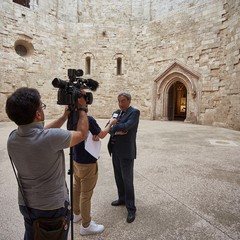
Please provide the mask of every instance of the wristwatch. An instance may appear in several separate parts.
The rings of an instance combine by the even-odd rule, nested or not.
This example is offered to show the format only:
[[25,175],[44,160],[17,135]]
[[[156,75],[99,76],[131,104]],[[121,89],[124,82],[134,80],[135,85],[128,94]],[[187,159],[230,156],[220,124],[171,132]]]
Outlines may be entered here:
[[81,107],[76,109],[79,111],[85,111],[87,113],[88,112],[88,108],[86,107]]

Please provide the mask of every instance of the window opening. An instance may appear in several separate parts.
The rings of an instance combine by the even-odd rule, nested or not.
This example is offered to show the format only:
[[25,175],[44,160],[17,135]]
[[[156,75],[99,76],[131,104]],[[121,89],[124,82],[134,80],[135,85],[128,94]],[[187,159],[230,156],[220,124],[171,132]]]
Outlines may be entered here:
[[117,75],[122,75],[122,58],[118,57],[117,60]]
[[90,75],[91,73],[91,58],[90,57],[86,57],[85,66],[85,74],[86,74]]
[[30,8],[30,3],[29,5],[30,1],[31,0],[13,0],[13,2],[21,5],[26,7]]
[[26,47],[22,45],[16,45],[15,48],[16,53],[21,56],[22,56],[22,57],[27,55],[28,52]]
[[34,53],[34,48],[31,42],[29,42],[25,40],[20,39],[18,40],[14,43],[14,47],[15,51],[18,55],[22,57],[26,57],[32,55],[33,51]]

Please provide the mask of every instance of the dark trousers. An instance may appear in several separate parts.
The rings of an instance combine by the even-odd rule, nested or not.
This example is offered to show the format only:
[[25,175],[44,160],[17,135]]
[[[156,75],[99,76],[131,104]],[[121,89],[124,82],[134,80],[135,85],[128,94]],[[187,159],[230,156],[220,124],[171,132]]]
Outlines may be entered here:
[[134,159],[124,159],[119,157],[115,152],[113,146],[112,159],[115,179],[118,191],[118,196],[120,201],[125,202],[126,207],[128,211],[128,212],[132,212],[134,213],[136,212],[135,199],[134,190],[133,179],[133,175]]
[[[66,201],[65,206],[65,207],[64,207],[54,210],[41,210],[30,208],[29,209],[31,219],[34,220],[38,218],[55,218],[68,215],[67,218],[68,227],[70,223],[71,213],[67,208],[68,204]],[[28,212],[25,206],[23,206],[19,205],[19,207],[20,211],[24,218],[25,229],[24,240],[33,240],[34,238],[33,232],[33,228],[31,220],[30,220]],[[67,238],[69,227],[66,231],[65,238],[63,239],[67,240]]]

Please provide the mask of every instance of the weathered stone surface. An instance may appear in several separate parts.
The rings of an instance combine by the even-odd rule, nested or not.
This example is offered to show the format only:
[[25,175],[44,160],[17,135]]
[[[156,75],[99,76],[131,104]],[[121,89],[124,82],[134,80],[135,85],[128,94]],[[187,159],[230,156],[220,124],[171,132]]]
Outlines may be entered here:
[[[240,6],[237,0],[225,1],[205,0],[199,1],[173,0],[175,1],[153,0],[149,1],[132,0],[114,1],[110,5],[108,1],[89,1],[81,0],[65,1],[61,0],[57,1],[30,1],[30,9],[15,3],[10,0],[1,3],[0,14],[0,55],[1,59],[0,70],[1,81],[0,100],[0,121],[8,120],[4,109],[7,96],[17,88],[23,86],[37,87],[42,95],[42,100],[47,103],[46,118],[52,118],[59,114],[63,107],[56,105],[57,95],[57,89],[53,88],[51,82],[56,77],[67,80],[67,68],[81,68],[85,71],[86,57],[91,55],[91,74],[83,77],[96,79],[100,85],[99,89],[94,93],[94,102],[90,109],[90,113],[99,118],[107,118],[117,106],[116,95],[122,91],[129,91],[133,96],[132,104],[141,110],[141,119],[168,120],[161,109],[168,109],[168,103],[157,96],[157,87],[163,81],[167,85],[174,82],[171,78],[167,83],[167,76],[156,84],[155,81],[161,73],[167,71],[169,66],[177,62],[181,66],[189,70],[185,77],[185,70],[178,75],[177,68],[174,73],[177,81],[186,77],[184,84],[196,82],[194,97],[192,90],[186,85],[188,92],[188,108],[186,120],[194,123],[221,126],[240,130],[239,112],[240,100],[240,60]],[[25,41],[27,47],[32,46],[27,57],[19,56],[15,51],[15,44],[17,40]],[[117,68],[116,59],[117,55],[122,57],[122,75],[117,75]],[[164,94],[168,94],[167,89],[163,89]]]

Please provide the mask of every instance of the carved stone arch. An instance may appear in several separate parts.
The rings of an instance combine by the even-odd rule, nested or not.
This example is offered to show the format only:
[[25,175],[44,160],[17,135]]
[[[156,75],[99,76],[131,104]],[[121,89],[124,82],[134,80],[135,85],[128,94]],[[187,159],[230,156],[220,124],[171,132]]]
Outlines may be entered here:
[[125,58],[125,55],[121,53],[116,53],[113,57],[114,61],[115,60],[118,58]]
[[168,114],[169,106],[169,92],[171,87],[177,82],[182,83],[185,87],[187,91],[187,95],[186,100],[187,98],[186,109],[186,115],[185,122],[190,122],[195,123],[198,121],[199,113],[199,96],[200,98],[199,74],[185,66],[177,61],[175,61],[154,80],[153,99],[153,114],[152,118],[158,120],[168,120],[169,118]]
[[164,90],[167,91],[168,91],[172,84],[177,81],[182,82],[186,87],[188,91],[189,92],[196,91],[196,87],[195,87],[194,83],[190,82],[188,78],[184,74],[177,72],[169,74],[166,78],[164,78],[161,82],[158,87],[157,91],[157,95],[160,95]]

